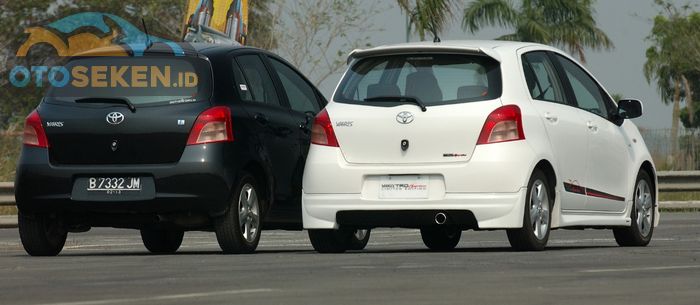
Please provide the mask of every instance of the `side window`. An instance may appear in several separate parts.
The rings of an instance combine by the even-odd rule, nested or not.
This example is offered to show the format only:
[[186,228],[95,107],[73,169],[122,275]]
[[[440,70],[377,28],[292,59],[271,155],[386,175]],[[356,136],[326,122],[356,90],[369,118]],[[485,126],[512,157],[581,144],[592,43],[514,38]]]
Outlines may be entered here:
[[233,85],[235,90],[239,93],[239,95],[243,101],[251,102],[255,101],[252,93],[251,88],[241,69],[236,61],[232,61],[232,66],[234,77]]
[[[251,101],[259,102],[279,106],[279,101],[273,82],[262,61],[257,55],[243,55],[236,58],[237,61],[247,82],[246,86],[251,95],[250,94]],[[243,90],[239,85],[237,90]]]
[[288,98],[290,106],[294,111],[301,112],[309,112],[318,113],[320,109],[315,91],[307,82],[292,69],[285,64],[273,58],[270,58],[271,63],[280,79]]
[[576,64],[560,55],[556,55],[563,68],[570,83],[579,108],[604,117],[609,117],[609,113],[606,104],[604,96],[603,98],[602,90],[592,78],[582,69]]
[[564,104],[567,104],[564,92],[563,87],[557,75],[555,67],[545,52],[531,52],[523,55],[522,59],[523,65],[523,69],[528,88],[533,99],[547,101]]

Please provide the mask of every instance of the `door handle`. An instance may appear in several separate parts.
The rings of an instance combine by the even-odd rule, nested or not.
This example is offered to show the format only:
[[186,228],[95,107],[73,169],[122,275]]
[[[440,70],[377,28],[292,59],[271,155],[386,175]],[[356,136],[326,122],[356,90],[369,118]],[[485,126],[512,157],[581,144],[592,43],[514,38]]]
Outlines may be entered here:
[[549,112],[545,112],[544,114],[544,118],[548,121],[552,123],[557,123],[558,121],[558,117],[554,115]]
[[308,122],[300,122],[299,127],[299,129],[306,133],[308,133],[310,132],[310,128],[308,126]]
[[299,123],[299,127],[303,132],[308,133],[312,130],[309,128],[309,124],[312,123],[315,117],[315,115],[311,112],[306,112],[305,120]]
[[592,132],[596,133],[598,130],[598,126],[594,123],[592,121],[588,121],[587,124],[588,129]]
[[254,119],[258,122],[263,125],[267,125],[269,123],[269,119],[264,114],[258,113],[254,115]]

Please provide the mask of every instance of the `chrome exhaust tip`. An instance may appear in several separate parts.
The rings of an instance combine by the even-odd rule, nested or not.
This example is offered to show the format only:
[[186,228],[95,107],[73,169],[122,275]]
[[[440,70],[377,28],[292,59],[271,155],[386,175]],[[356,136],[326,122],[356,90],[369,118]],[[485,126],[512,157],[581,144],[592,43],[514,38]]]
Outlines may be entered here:
[[441,212],[435,215],[434,220],[436,224],[441,225],[445,224],[447,220],[447,215]]

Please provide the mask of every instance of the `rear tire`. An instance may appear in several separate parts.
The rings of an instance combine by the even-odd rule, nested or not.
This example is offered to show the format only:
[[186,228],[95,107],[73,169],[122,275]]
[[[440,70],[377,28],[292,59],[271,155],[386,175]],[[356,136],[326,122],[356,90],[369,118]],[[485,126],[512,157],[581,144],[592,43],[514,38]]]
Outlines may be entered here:
[[551,212],[553,201],[550,195],[551,186],[550,186],[547,178],[542,171],[536,169],[533,173],[528,184],[523,223],[523,227],[518,229],[508,229],[507,234],[509,242],[514,249],[520,251],[541,251],[545,249],[550,234]]
[[458,228],[453,226],[432,226],[428,227],[420,228],[421,237],[425,245],[430,249],[434,251],[447,251],[452,250],[456,247],[460,240],[462,231]]
[[60,217],[55,215],[39,214],[26,214],[19,211],[18,218],[18,223],[20,238],[25,251],[32,256],[56,256],[61,252],[65,244],[67,237],[67,231]]
[[259,197],[265,191],[259,188],[255,178],[250,174],[244,172],[236,187],[228,212],[222,217],[216,221],[215,227],[217,240],[222,250],[226,254],[238,254],[253,253],[258,245],[261,233],[262,207],[262,203],[261,198],[268,198],[265,196]]
[[314,249],[320,253],[344,253],[351,245],[351,241],[353,238],[353,231],[345,229],[340,229],[336,230],[332,229],[312,229],[308,231],[309,238]]
[[347,250],[363,250],[367,245],[370,238],[371,230],[369,229],[357,229],[359,230],[354,230],[348,244]]
[[648,245],[651,240],[653,234],[655,218],[655,193],[651,189],[651,178],[647,172],[641,171],[638,175],[635,185],[634,199],[630,213],[631,213],[631,227],[613,229],[614,236],[619,246],[626,247],[643,247]]
[[140,232],[143,243],[147,250],[155,254],[171,254],[176,252],[181,245],[184,235],[184,231],[178,230],[168,230],[146,229],[141,229]]

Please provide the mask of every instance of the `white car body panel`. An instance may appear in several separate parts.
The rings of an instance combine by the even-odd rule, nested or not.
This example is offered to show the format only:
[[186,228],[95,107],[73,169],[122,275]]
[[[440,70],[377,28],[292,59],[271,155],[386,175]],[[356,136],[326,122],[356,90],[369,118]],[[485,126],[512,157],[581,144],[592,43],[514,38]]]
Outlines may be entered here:
[[[418,43],[389,46],[353,52],[348,62],[371,56],[394,54],[410,54],[414,52],[480,54],[496,59],[501,64],[503,92],[498,100],[428,107],[424,113],[415,105],[405,104],[394,107],[370,107],[331,101],[326,108],[341,147],[311,145],[304,174],[302,201],[303,222],[306,229],[337,229],[336,213],[340,211],[361,210],[406,210],[437,209],[468,210],[473,212],[480,229],[518,228],[522,226],[526,189],[529,179],[539,162],[550,163],[556,177],[555,196],[551,227],[602,227],[629,226],[634,184],[643,163],[654,168],[652,159],[636,126],[629,120],[618,126],[601,117],[574,107],[533,100],[528,91],[522,68],[521,55],[534,50],[552,52],[571,58],[559,50],[539,44],[495,41],[463,41],[465,42]],[[516,104],[521,109],[525,140],[483,145],[475,145],[484,121],[490,112],[501,106]],[[380,199],[378,188],[379,177],[387,175],[424,175],[429,178],[429,196],[425,199]],[[393,118],[403,110],[416,115],[413,124],[400,124]],[[590,195],[567,191],[563,183],[590,188]],[[401,139],[411,136],[411,149],[402,152],[398,147]],[[465,154],[453,159],[438,157],[442,152]],[[659,221],[658,204],[655,202],[655,227]],[[654,188],[655,196],[658,201],[658,188]],[[557,117],[553,121],[545,117]]]

